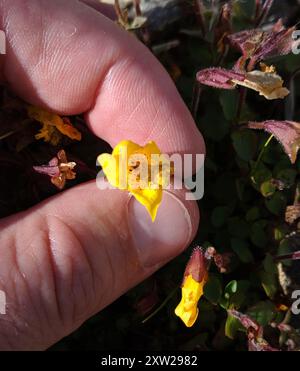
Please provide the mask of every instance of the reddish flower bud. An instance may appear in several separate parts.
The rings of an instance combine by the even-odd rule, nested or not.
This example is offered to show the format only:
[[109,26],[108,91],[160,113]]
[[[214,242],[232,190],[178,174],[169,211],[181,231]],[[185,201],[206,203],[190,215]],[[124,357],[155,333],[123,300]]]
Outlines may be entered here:
[[208,269],[208,262],[203,252],[202,248],[198,247],[196,247],[193,251],[185,270],[184,275],[184,277],[191,275],[194,280],[198,282],[200,282],[207,278],[208,272],[207,267]]
[[205,85],[211,86],[216,88],[227,89],[235,89],[235,84],[231,80],[244,81],[246,77],[245,74],[238,73],[234,71],[230,70],[226,70],[221,68],[209,68],[199,71],[196,76],[197,81]]
[[187,327],[191,327],[195,322],[198,316],[199,311],[197,306],[200,299],[203,294],[203,288],[207,281],[208,274],[207,265],[207,261],[201,248],[197,246],[194,250],[185,270],[184,275],[182,286],[182,298],[175,310],[175,314],[182,319],[182,320]]

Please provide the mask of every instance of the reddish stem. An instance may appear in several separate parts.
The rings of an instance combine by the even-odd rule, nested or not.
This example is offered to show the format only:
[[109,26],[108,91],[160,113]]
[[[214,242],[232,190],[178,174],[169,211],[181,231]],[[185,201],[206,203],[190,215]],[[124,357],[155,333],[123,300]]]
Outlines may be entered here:
[[256,27],[259,27],[264,22],[267,17],[274,2],[274,0],[266,0],[264,4],[261,12],[256,20]]
[[196,118],[199,106],[200,98],[202,90],[200,83],[199,83],[196,81],[194,85],[192,102],[191,105],[191,111],[194,119],[196,120]]
[[142,14],[140,4],[140,0],[134,0],[135,10],[137,16],[141,16]]
[[296,251],[296,252],[289,254],[282,255],[275,257],[275,261],[290,260],[300,260],[300,251]]
[[203,1],[201,0],[195,0],[195,10],[196,14],[200,27],[202,34],[203,38],[205,36],[206,32],[205,22],[203,12],[204,8]]

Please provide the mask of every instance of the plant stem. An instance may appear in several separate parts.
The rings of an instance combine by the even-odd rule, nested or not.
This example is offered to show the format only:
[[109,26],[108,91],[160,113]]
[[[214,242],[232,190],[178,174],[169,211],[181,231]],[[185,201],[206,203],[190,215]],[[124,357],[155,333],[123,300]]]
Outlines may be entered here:
[[259,17],[256,20],[256,27],[258,27],[262,25],[262,24],[266,19],[274,2],[274,0],[266,0],[264,4],[260,14],[259,13]]
[[14,134],[16,131],[11,131],[9,132],[8,132],[0,136],[0,140],[4,139]]
[[118,18],[118,21],[122,23],[122,24],[126,24],[127,20],[125,19],[124,14],[122,10],[120,5],[119,0],[115,0],[114,5],[115,10]]
[[253,174],[254,174],[257,168],[260,163],[263,156],[266,150],[266,149],[274,137],[273,133],[267,140],[264,145],[262,149],[261,150],[255,165],[253,170],[252,173],[252,179],[254,183],[256,183],[254,177],[253,179]]
[[141,16],[142,14],[140,4],[140,0],[134,0],[135,9],[136,13],[137,16]]
[[196,81],[194,86],[193,93],[192,101],[191,106],[191,111],[194,119],[196,120],[196,118],[199,106],[200,98],[202,90],[201,85]]
[[203,5],[203,1],[201,0],[195,0],[195,13],[197,17],[202,34],[203,38],[206,34],[206,31],[205,22],[203,14],[203,10],[204,6]]
[[256,20],[258,19],[260,14],[261,14],[262,8],[262,1],[260,0],[255,0],[255,14],[254,21],[258,21]]
[[296,251],[296,252],[290,254],[282,255],[278,256],[274,258],[275,261],[290,260],[300,260],[300,251]]
[[167,303],[173,296],[176,292],[178,288],[177,286],[166,298],[158,308],[142,321],[143,325],[145,323],[157,314]]

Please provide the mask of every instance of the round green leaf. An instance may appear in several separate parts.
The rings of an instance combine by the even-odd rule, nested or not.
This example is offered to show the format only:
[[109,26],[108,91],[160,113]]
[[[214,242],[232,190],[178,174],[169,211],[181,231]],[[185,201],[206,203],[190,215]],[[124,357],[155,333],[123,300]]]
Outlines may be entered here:
[[272,302],[268,301],[264,301],[258,303],[254,306],[248,310],[247,314],[253,319],[257,321],[260,325],[265,326],[271,322],[274,317],[276,313],[275,305]]
[[265,227],[264,223],[261,222],[263,221],[258,221],[254,223],[251,228],[251,233],[250,237],[253,244],[256,246],[261,248],[265,247],[268,241],[267,235],[265,231]]
[[237,106],[238,92],[235,90],[229,91],[225,91],[225,90],[220,92],[220,101],[223,111],[225,118],[230,121],[234,119],[236,115],[237,111]]
[[230,281],[226,286],[225,289],[225,296],[228,300],[232,294],[236,293],[237,289],[237,281],[235,280]]
[[252,208],[247,212],[246,216],[246,220],[247,222],[251,222],[256,220],[259,219],[260,215],[260,209],[258,207],[254,207]]
[[237,131],[232,134],[232,139],[234,148],[236,152],[241,159],[245,161],[249,161],[253,159],[255,155],[257,150],[257,146],[256,135],[255,133],[249,130],[245,130],[241,131]]
[[234,238],[232,238],[231,241],[231,247],[236,254],[243,263],[253,263],[254,261],[254,259],[251,251],[249,248],[249,244],[245,240]]
[[204,295],[211,303],[216,304],[218,303],[222,295],[222,284],[219,278],[215,275],[210,275],[208,281],[204,287]]
[[276,187],[272,181],[273,180],[270,180],[263,182],[260,187],[260,190],[263,196],[265,197],[269,197],[273,195],[276,191]]
[[213,210],[211,220],[214,227],[218,228],[222,227],[225,223],[227,219],[230,214],[230,209],[227,207],[218,207]]
[[287,205],[287,201],[283,194],[282,194],[279,192],[278,192],[274,194],[271,199],[266,199],[265,202],[266,206],[271,213],[277,216],[279,216],[283,214],[285,210]]

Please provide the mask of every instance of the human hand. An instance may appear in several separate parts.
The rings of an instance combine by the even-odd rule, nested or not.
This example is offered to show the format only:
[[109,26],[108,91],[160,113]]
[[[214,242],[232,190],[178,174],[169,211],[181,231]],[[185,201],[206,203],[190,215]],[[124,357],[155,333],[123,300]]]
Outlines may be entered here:
[[[196,203],[185,200],[183,191],[173,195],[165,193],[155,223],[151,222],[146,210],[125,192],[117,190],[98,190],[94,181],[76,187],[49,199],[31,209],[0,221],[0,289],[6,293],[6,315],[0,315],[0,349],[34,350],[46,348],[79,327],[82,323],[184,250],[191,241],[198,227],[199,217]],[[7,54],[1,57],[1,77],[21,97],[28,102],[65,115],[85,113],[87,124],[93,132],[113,146],[123,139],[129,139],[141,144],[153,139],[165,153],[204,153],[203,140],[167,73],[145,47],[99,12],[101,5],[93,9],[91,0],[87,4],[73,0],[12,0],[0,2],[1,28],[6,33]]]

